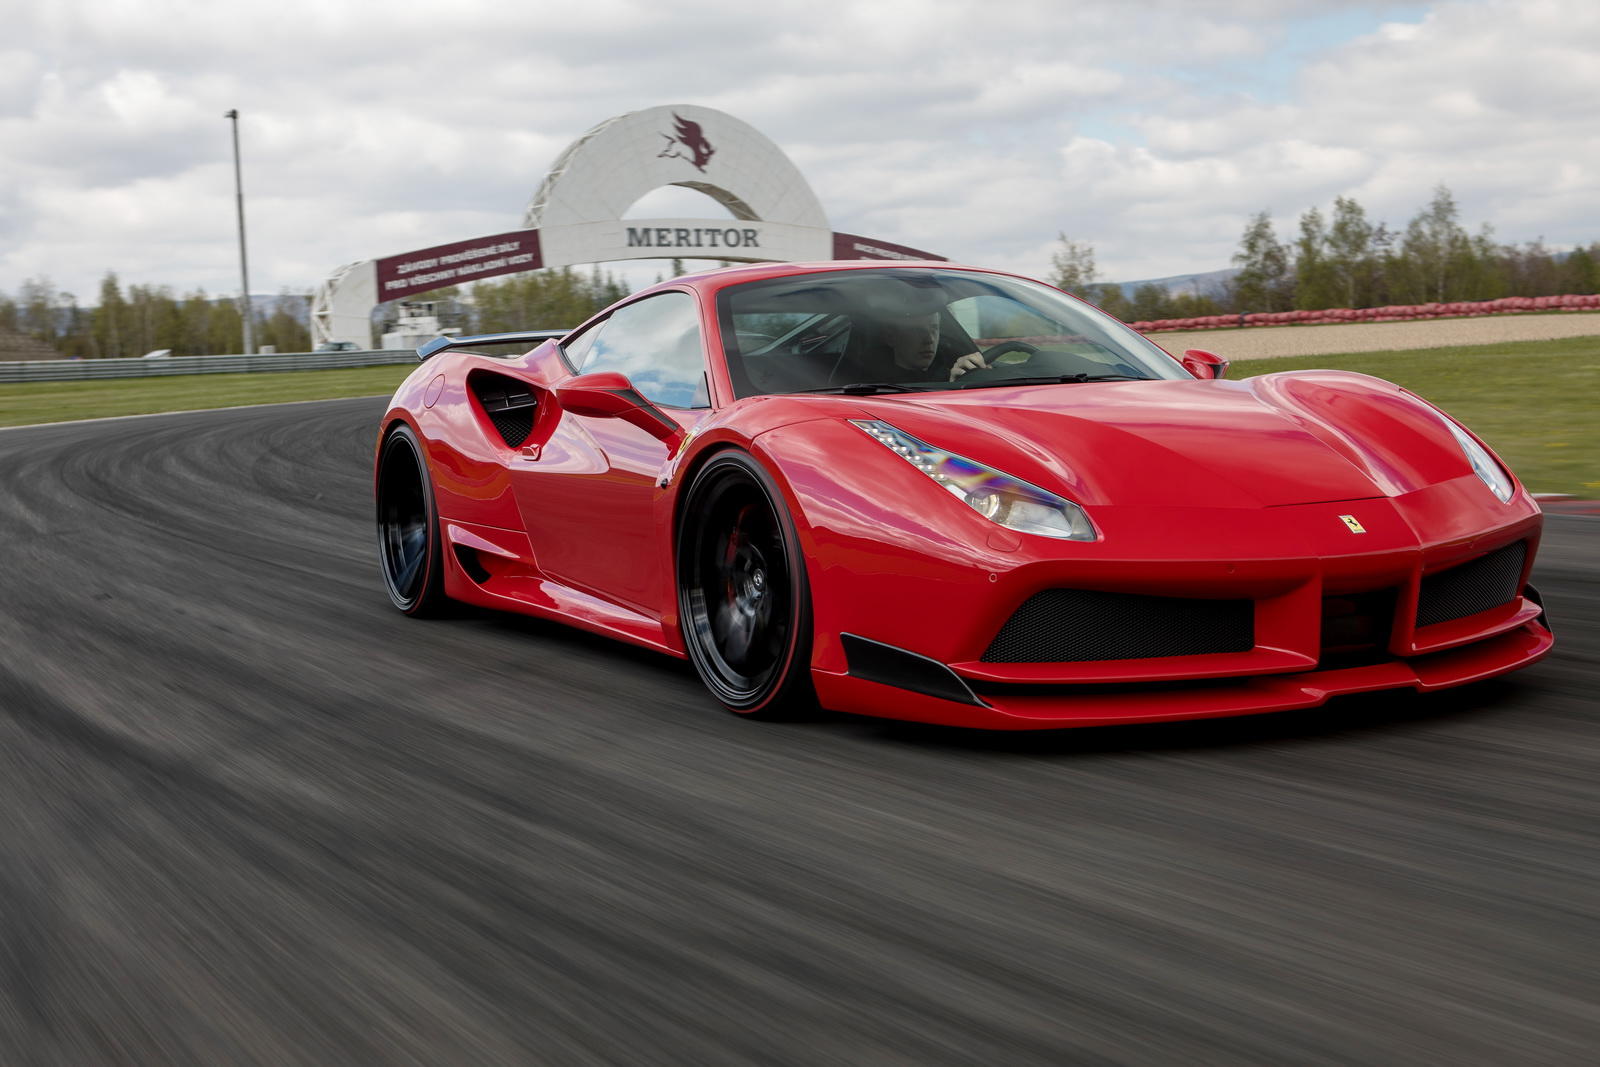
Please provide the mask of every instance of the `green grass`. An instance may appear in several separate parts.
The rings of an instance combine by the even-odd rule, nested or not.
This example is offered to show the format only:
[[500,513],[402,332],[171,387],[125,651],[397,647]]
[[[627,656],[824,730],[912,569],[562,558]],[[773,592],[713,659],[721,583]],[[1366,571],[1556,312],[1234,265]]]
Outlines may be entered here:
[[414,363],[363,368],[240,374],[199,374],[96,381],[0,383],[0,427],[114,416],[308,400],[390,394],[414,367]]
[[1337,368],[1370,374],[1398,383],[1445,409],[1489,443],[1533,492],[1568,493],[1586,499],[1600,498],[1600,336],[1547,341],[1514,342],[1492,345],[1242,361],[1235,362],[1228,376],[1234,379],[1278,371],[1311,368]]
[[[1395,381],[1438,404],[1485,437],[1533,491],[1567,493],[1590,499],[1600,498],[1600,336],[1549,341],[1235,362],[1230,378],[1285,370],[1330,367],[1360,371]],[[369,368],[232,375],[187,375],[113,381],[0,384],[0,426],[274,402],[389,394],[415,365],[405,364]]]

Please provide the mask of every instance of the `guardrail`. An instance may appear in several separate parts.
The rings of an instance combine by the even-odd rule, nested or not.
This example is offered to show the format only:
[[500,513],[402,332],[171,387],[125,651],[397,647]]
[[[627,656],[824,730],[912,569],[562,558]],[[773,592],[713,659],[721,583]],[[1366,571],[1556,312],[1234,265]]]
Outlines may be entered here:
[[153,358],[0,362],[0,382],[63,381],[130,378],[207,373],[240,373],[349,368],[417,362],[415,349],[388,350],[196,356]]

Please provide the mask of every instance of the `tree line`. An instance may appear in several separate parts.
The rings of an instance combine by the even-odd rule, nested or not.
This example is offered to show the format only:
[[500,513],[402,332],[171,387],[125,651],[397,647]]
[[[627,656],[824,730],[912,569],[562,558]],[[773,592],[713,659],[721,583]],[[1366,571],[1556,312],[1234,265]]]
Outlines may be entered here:
[[[1488,224],[1469,234],[1449,188],[1439,185],[1428,203],[1399,231],[1373,220],[1353,197],[1337,197],[1327,215],[1314,206],[1300,216],[1297,238],[1281,241],[1266,210],[1248,219],[1232,261],[1237,273],[1221,287],[1176,291],[1150,282],[1126,294],[1121,286],[1099,282],[1093,247],[1061,234],[1049,280],[1129,322],[1208,315],[1455,301],[1600,292],[1600,241],[1558,256],[1537,240],[1518,245],[1497,243]],[[200,288],[180,297],[167,285],[132,285],[124,289],[113,271],[101,280],[96,305],[87,308],[45,278],[25,280],[15,297],[0,291],[0,330],[26,334],[73,358],[124,358],[163,348],[178,356],[238,352],[242,346],[242,321],[238,299],[213,298]],[[447,325],[484,333],[575,325],[629,293],[621,279],[595,266],[589,273],[567,268],[540,270],[416,296],[440,305]],[[309,294],[283,290],[268,308],[253,308],[255,343],[285,352],[309,351]],[[377,333],[398,314],[392,303],[377,310]],[[674,260],[672,274],[682,274],[682,263]]]
[[[242,347],[242,319],[237,298],[212,298],[202,288],[180,297],[168,286],[134,284],[124,291],[115,272],[108,272],[100,283],[97,306],[83,308],[73,293],[57,289],[48,278],[26,279],[14,298],[0,291],[0,328],[34,337],[69,358],[127,358],[164,348],[176,355],[197,355],[240,352]],[[277,297],[271,310],[254,309],[254,329],[257,346],[271,345],[281,352],[307,351],[310,341],[306,314],[311,297],[286,290]]]
[[[127,358],[166,348],[175,356],[236,353],[242,350],[242,320],[238,298],[216,298],[199,289],[180,297],[169,286],[133,284],[124,289],[114,271],[106,273],[100,285],[97,304],[85,309],[73,293],[59,290],[46,278],[24,280],[15,298],[0,291],[0,330],[28,335],[70,358]],[[452,288],[411,298],[432,301],[442,308],[446,322],[472,334],[575,325],[629,293],[622,280],[597,268],[586,275],[565,267],[477,283],[466,290]],[[256,346],[272,346],[279,352],[306,352],[312,348],[309,326],[310,294],[283,290],[268,308],[253,308]],[[380,333],[398,317],[398,303],[382,305],[375,311],[375,332]]]
[[467,291],[451,288],[429,295],[427,299],[446,299],[464,329],[470,333],[491,333],[533,329],[557,329],[577,326],[598,311],[629,295],[630,290],[621,279],[595,265],[587,274],[569,267],[545,269],[474,283]]
[[1237,271],[1229,281],[1208,291],[1173,291],[1151,282],[1126,295],[1120,285],[1098,283],[1093,247],[1061,235],[1053,257],[1051,281],[1129,322],[1223,314],[1368,307],[1600,292],[1600,241],[1559,256],[1538,240],[1517,244],[1496,243],[1489,223],[1469,234],[1450,189],[1437,185],[1428,203],[1399,231],[1373,219],[1353,197],[1337,197],[1327,215],[1315,206],[1301,214],[1296,238],[1281,241],[1266,210],[1249,217],[1232,262]]

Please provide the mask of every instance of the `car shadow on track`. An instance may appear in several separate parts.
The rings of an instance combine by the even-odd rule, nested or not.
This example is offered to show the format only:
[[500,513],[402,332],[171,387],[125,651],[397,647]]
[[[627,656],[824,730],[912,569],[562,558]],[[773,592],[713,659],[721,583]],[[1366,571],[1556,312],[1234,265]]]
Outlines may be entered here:
[[494,632],[516,635],[529,641],[532,647],[550,651],[580,652],[598,659],[611,659],[643,668],[652,668],[694,679],[694,673],[689,664],[670,655],[601,634],[590,632],[570,624],[512,612],[480,607],[459,602],[450,602],[447,613],[438,620],[457,625],[466,624]]
[[[590,678],[597,699],[611,693],[631,707],[638,707],[637,694],[642,691],[658,691],[664,705],[703,704],[708,716],[725,715],[701,683],[689,661],[665,653],[551,620],[454,602],[442,620],[453,628],[475,634],[479,649],[493,644],[509,669],[508,649],[522,664],[550,673]],[[622,696],[623,688],[633,695]]]

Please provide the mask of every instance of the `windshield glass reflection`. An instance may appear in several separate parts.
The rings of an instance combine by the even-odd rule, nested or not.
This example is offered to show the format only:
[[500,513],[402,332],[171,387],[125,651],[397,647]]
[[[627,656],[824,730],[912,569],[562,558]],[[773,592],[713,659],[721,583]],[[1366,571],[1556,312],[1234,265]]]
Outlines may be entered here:
[[887,268],[816,273],[733,286],[719,294],[724,346],[735,389],[740,396],[801,392],[867,392],[973,388],[1039,382],[1186,378],[1185,372],[1159,348],[1115,319],[1040,283],[967,271]]

